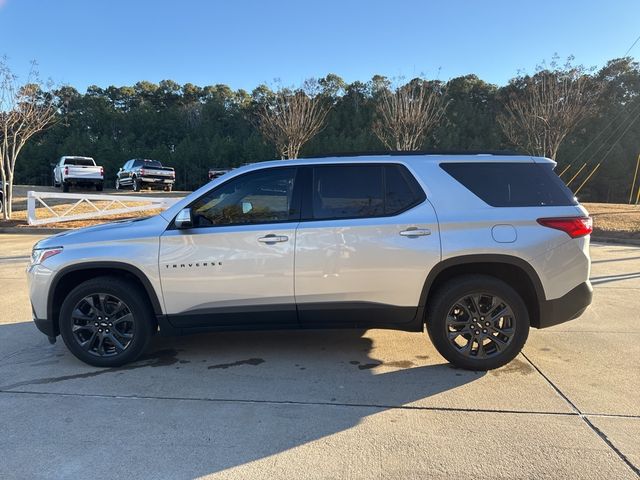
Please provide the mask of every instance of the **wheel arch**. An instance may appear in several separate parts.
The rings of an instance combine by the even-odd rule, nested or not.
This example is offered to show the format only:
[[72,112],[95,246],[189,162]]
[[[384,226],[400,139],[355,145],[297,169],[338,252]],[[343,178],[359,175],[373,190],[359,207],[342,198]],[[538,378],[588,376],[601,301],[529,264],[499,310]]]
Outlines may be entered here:
[[443,284],[454,277],[467,274],[484,274],[505,281],[521,295],[527,307],[532,327],[539,327],[542,305],[545,300],[543,285],[536,271],[527,261],[515,256],[496,254],[475,254],[449,258],[438,263],[430,272],[425,282],[420,298],[420,307],[424,309],[428,302],[430,296]]
[[61,305],[65,297],[71,290],[84,281],[98,276],[107,275],[124,278],[134,282],[144,290],[152,308],[155,318],[161,318],[163,314],[160,302],[157,293],[148,278],[141,270],[134,266],[126,263],[110,262],[91,262],[68,266],[60,270],[55,276],[52,281],[47,301],[47,317],[53,324],[55,335],[59,334],[59,328],[58,324]]

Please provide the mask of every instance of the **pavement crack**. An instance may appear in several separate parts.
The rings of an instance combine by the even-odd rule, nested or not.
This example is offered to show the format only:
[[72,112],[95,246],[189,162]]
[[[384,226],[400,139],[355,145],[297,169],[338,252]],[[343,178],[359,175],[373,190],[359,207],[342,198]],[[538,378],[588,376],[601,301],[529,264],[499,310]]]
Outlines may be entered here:
[[557,393],[562,398],[563,398],[576,414],[595,434],[599,436],[608,447],[640,478],[640,469],[629,460],[624,453],[620,451],[606,435],[592,423],[568,397],[568,396],[561,391],[559,387],[555,385],[551,379],[541,371],[525,353],[521,352],[523,356],[531,365],[547,382]]
[[[279,405],[320,406],[354,408],[365,408],[391,410],[407,410],[445,412],[479,413],[481,414],[492,413],[510,415],[514,414],[531,415],[562,416],[579,416],[575,413],[551,411],[491,409],[456,407],[421,406],[415,405],[368,404],[360,403],[309,401],[244,399],[230,398],[184,397],[175,396],[99,394],[56,392],[25,390],[12,390],[0,389],[0,394],[13,394],[43,396],[52,396],[133,400],[185,401],[192,402],[233,403]],[[616,417],[618,415],[608,415]]]

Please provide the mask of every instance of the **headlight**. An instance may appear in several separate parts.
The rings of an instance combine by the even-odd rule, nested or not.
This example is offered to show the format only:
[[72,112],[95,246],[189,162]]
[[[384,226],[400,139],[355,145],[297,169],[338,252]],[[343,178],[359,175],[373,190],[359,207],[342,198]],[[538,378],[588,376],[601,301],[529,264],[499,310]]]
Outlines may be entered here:
[[31,265],[36,265],[41,263],[48,258],[49,258],[62,252],[64,247],[53,247],[51,248],[35,248],[32,250],[31,261]]

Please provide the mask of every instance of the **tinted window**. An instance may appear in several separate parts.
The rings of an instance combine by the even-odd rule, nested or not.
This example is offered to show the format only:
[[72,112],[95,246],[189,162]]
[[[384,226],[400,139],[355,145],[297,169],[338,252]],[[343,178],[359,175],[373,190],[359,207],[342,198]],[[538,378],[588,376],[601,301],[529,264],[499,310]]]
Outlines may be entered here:
[[288,221],[292,210],[291,201],[296,168],[279,168],[259,171],[249,173],[232,180],[209,192],[191,205],[195,226],[254,224]]
[[313,184],[313,218],[318,219],[374,217],[397,214],[425,200],[425,195],[413,177],[400,165],[330,165],[314,167]]
[[426,196],[412,175],[403,167],[399,165],[390,165],[385,167],[385,189],[386,193],[385,208],[385,214],[392,215],[401,212],[425,200]]
[[340,165],[342,166],[322,166],[314,168],[313,183],[313,215],[315,219],[349,218],[379,216],[384,214],[383,166],[376,166]]
[[162,168],[162,165],[160,161],[156,160],[150,160],[146,159],[142,161],[141,160],[139,164],[145,167],[149,167]]
[[91,159],[75,158],[69,158],[64,160],[64,165],[81,166],[95,166],[95,162]]
[[556,206],[563,206],[576,205],[577,203],[572,193],[554,172],[552,164],[518,163],[442,163],[441,167],[454,178],[486,203],[496,207]]

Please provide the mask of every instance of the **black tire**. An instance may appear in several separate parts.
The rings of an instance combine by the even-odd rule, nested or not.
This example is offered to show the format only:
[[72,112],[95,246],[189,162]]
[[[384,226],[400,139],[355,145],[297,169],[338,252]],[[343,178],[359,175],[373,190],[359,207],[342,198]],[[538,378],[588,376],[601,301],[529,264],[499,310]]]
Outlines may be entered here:
[[132,181],[132,187],[133,191],[138,192],[141,190],[142,183],[138,179],[134,177]]
[[[59,326],[62,337],[69,350],[79,359],[88,364],[99,367],[117,367],[136,360],[145,350],[154,332],[154,323],[151,306],[144,292],[135,284],[127,280],[114,277],[104,276],[85,281],[70,292],[62,303],[59,320]],[[84,339],[85,343],[93,337],[93,342],[83,348],[80,341]],[[126,308],[118,310],[116,300],[120,301]],[[113,317],[98,317],[100,310]],[[96,304],[105,304],[101,309],[94,308]],[[115,340],[119,341],[120,348],[116,348]],[[131,339],[126,339],[123,335],[131,335]],[[131,322],[123,318],[131,316]],[[125,320],[121,322],[118,328],[118,321]],[[125,328],[127,332],[118,329]],[[115,327],[109,322],[114,322]],[[88,297],[91,301],[87,302]]]
[[63,181],[61,185],[63,193],[64,192],[69,192],[69,185],[68,183]]
[[[503,366],[515,358],[524,346],[528,336],[530,325],[528,310],[521,296],[506,283],[494,277],[483,275],[464,275],[450,280],[440,287],[429,300],[427,309],[426,324],[429,337],[439,353],[453,365],[470,370],[489,370]],[[478,315],[474,314],[475,309],[477,304]],[[500,312],[506,313],[499,317]]]
[[172,185],[168,185],[164,187],[164,191],[169,192],[173,191],[172,190]]
[[103,184],[101,183],[95,185],[96,189],[96,191],[103,191]]
[[120,190],[120,185],[119,178],[116,178],[115,185],[115,190]]

